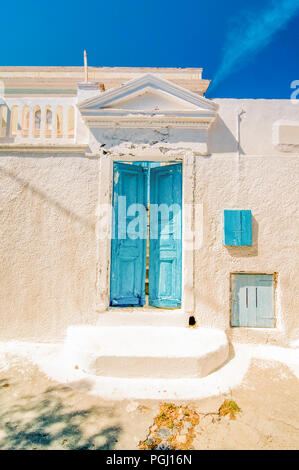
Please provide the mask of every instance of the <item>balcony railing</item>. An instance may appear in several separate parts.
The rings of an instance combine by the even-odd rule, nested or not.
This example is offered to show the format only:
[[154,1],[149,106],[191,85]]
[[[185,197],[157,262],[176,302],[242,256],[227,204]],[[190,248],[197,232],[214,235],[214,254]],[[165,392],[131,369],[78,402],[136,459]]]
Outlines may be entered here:
[[61,105],[57,99],[33,98],[35,99],[10,99],[0,103],[0,143],[31,144],[35,143],[40,145],[50,143],[54,141],[57,143],[75,143],[76,114],[75,98],[65,98]]

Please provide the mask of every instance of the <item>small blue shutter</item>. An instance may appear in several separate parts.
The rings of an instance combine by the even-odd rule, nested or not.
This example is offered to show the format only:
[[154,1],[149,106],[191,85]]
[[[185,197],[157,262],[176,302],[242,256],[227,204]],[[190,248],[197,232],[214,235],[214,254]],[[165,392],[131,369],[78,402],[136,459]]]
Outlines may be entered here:
[[252,245],[252,235],[251,210],[224,210],[224,244],[230,246],[248,246]]
[[255,327],[274,327],[274,298],[273,275],[253,274],[234,274],[232,278],[232,315],[231,324],[232,326]]
[[252,223],[251,210],[241,210],[241,245],[247,246],[251,246],[252,244]]

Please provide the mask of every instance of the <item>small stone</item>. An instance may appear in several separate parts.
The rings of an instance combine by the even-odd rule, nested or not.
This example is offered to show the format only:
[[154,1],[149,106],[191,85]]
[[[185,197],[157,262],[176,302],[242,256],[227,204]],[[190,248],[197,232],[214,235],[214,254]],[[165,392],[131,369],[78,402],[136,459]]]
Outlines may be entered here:
[[149,407],[143,405],[139,405],[137,409],[139,409],[137,410],[141,412],[145,412],[149,411]]
[[153,438],[149,438],[145,441],[149,444],[153,444],[155,441],[155,439]]
[[162,438],[167,438],[171,436],[171,432],[169,428],[163,427],[162,427],[158,430],[157,434],[159,438],[164,439]]

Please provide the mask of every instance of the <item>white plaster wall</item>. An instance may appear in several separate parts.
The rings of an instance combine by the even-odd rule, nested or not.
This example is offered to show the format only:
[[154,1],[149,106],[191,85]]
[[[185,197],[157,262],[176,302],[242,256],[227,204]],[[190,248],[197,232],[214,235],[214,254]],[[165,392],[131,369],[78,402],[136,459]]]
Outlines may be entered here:
[[[239,163],[236,156],[213,155],[208,158],[198,157],[196,161],[196,201],[203,204],[203,243],[195,257],[195,293],[196,313],[199,324],[229,329],[230,313],[230,273],[242,271],[261,273],[278,273],[276,293],[276,329],[235,328],[230,331],[237,340],[264,340],[283,341],[286,335],[291,335],[292,330],[299,327],[298,308],[299,304],[298,287],[299,280],[298,265],[299,255],[298,232],[298,202],[299,198],[298,181],[299,162],[296,156],[242,156]],[[222,244],[223,226],[223,209],[251,209],[253,218],[253,247],[227,247]]]
[[[246,111],[244,112],[240,126],[240,140],[241,154],[270,156],[277,155],[285,155],[277,146],[273,144],[273,124],[280,120],[295,121],[298,125],[299,117],[299,99],[296,104],[289,100],[266,100],[260,99],[256,100],[248,99],[216,99],[212,100],[219,105],[218,116],[209,134],[209,149],[211,153],[229,154],[237,150],[236,144],[237,134],[237,114],[242,110]],[[298,154],[298,148],[293,151]]]
[[0,316],[1,322],[0,335],[1,339],[21,338],[42,341],[62,339],[69,324],[82,323],[93,321],[94,314],[96,273],[95,214],[98,191],[98,161],[78,155],[42,155],[29,153],[12,156],[0,156],[0,185],[1,189],[0,220],[1,239],[0,252]]
[[[288,342],[288,337],[294,337],[298,334],[299,320],[299,296],[297,287],[299,282],[298,264],[299,260],[299,213],[298,209],[299,193],[299,158],[298,149],[294,148],[284,153],[273,141],[273,124],[280,119],[299,122],[299,106],[288,100],[242,100],[218,99],[219,115],[209,134],[209,148],[212,154],[208,157],[197,157],[196,162],[196,201],[203,203],[204,213],[204,232],[203,243],[195,258],[196,313],[200,323],[218,326],[227,329],[232,338],[243,341],[257,341]],[[242,328],[230,328],[230,273],[239,271],[266,273],[278,273],[277,278],[275,306],[276,328],[272,329]],[[222,245],[223,209],[251,209],[253,217],[253,246],[248,248],[244,247],[226,247]],[[245,111],[240,122],[240,154],[238,157],[237,132],[237,116],[241,109]]]
[[[61,340],[68,326],[77,323],[94,324],[98,318],[97,305],[103,301],[96,296],[102,291],[96,273],[101,272],[101,249],[96,237],[96,209],[100,203],[109,199],[107,192],[112,183],[101,177],[101,160],[119,155],[119,159],[134,158],[141,160],[143,155],[153,155],[153,159],[176,159],[187,154],[194,156],[195,202],[203,205],[203,243],[194,254],[194,278],[195,312],[199,325],[220,327],[240,341],[267,341],[283,343],[294,337],[299,328],[298,295],[299,276],[297,267],[299,258],[298,235],[298,190],[299,156],[295,150],[284,152],[272,143],[272,124],[280,119],[299,121],[299,107],[286,100],[232,100],[216,99],[219,106],[219,116],[207,135],[205,129],[92,129],[89,138],[91,155],[99,155],[94,158],[69,154],[29,154],[0,155],[1,210],[0,215],[1,240],[0,297],[1,339],[16,338],[43,340]],[[277,328],[273,329],[230,329],[230,273],[238,271],[263,272],[277,272],[276,307]],[[253,219],[253,246],[230,248],[222,245],[222,209],[252,209]],[[242,108],[246,111],[240,124],[240,156],[237,143],[238,129],[237,114]],[[203,143],[208,139],[209,156],[200,156]],[[80,134],[86,135],[87,129],[79,119]]]

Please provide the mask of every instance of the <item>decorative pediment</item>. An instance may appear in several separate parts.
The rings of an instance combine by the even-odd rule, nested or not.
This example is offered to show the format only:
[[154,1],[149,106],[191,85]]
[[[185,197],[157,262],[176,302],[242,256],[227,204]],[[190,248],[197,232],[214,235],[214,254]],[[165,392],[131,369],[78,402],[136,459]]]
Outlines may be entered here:
[[130,127],[191,127],[208,128],[217,115],[217,105],[206,98],[151,74],[145,74],[139,78],[130,81],[120,87],[106,91],[95,97],[83,101],[78,106],[83,118],[89,127],[109,127],[113,126]]

